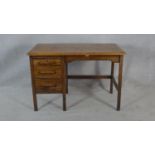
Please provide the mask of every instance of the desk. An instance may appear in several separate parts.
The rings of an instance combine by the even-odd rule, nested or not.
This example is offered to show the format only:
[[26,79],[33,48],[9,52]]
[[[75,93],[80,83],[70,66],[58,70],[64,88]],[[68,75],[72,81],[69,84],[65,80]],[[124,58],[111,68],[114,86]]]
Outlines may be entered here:
[[[123,60],[125,53],[118,45],[114,44],[38,44],[28,53],[30,60],[31,75],[32,83],[33,100],[34,106],[34,110],[38,112],[37,99],[37,94],[58,93],[62,94],[63,100],[63,110],[66,111],[66,95],[68,92],[68,79],[110,79],[110,93],[113,93],[113,87],[114,85],[118,92],[117,99],[117,110],[120,111],[121,101],[121,94],[122,80],[123,64]],[[88,61],[93,60],[97,61],[102,60],[111,62],[111,74],[109,75],[68,75],[68,63],[75,61]],[[119,63],[118,78],[118,83],[114,77],[114,67],[115,63]]]

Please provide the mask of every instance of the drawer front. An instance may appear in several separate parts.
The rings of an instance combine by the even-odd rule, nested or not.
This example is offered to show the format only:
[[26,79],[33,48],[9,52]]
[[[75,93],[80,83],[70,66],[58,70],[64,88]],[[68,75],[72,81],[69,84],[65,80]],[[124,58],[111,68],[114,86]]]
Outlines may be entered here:
[[34,73],[35,78],[62,78],[63,72],[63,67],[59,66],[49,67],[47,66],[39,67],[40,66],[36,67],[35,66]]
[[45,59],[39,58],[41,59],[34,59],[33,62],[34,66],[50,66],[59,65],[63,65],[63,60],[59,58],[43,58]]
[[36,91],[42,93],[57,93],[62,92],[63,88],[62,86],[64,85],[62,83],[64,82],[60,79],[35,79],[35,81]]
[[[119,56],[107,56],[109,55],[105,56],[101,56],[93,55],[94,56],[90,55],[86,55],[84,56],[78,56],[78,60],[82,60],[80,61],[85,60],[89,60],[96,61],[94,60],[99,60],[103,61],[101,60],[108,61],[112,61],[117,63],[118,61],[119,63],[119,58],[120,60]],[[73,62],[71,61],[77,60],[77,57],[71,56],[69,56],[65,59],[69,62]]]

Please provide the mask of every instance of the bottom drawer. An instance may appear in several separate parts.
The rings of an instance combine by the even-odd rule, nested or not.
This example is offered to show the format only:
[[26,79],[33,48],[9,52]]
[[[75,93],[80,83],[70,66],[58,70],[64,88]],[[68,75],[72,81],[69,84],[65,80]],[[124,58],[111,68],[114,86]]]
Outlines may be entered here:
[[39,93],[61,93],[63,89],[63,83],[62,79],[35,79],[35,83],[36,91]]

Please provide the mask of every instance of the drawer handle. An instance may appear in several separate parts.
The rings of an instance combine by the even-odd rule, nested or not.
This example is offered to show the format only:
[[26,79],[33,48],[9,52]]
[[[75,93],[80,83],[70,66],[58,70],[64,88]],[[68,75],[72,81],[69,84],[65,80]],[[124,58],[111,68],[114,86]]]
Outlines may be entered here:
[[56,74],[56,71],[39,71],[39,74]]
[[87,54],[84,56],[88,57],[91,55]]
[[60,64],[60,61],[56,60],[51,61],[41,62],[38,62],[38,65],[49,65]]
[[43,84],[42,87],[57,87],[57,84]]
[[42,65],[51,65],[55,63],[47,62],[40,62],[37,64]]

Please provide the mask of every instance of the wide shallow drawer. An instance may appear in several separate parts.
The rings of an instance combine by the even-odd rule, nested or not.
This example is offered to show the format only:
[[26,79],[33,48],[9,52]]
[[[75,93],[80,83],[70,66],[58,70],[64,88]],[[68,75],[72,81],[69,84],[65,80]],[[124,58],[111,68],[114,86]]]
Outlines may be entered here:
[[48,66],[61,65],[63,64],[63,60],[60,58],[37,58],[39,59],[34,59],[33,62],[34,66]]
[[52,67],[46,66],[41,66],[39,67],[40,66],[36,67],[35,66],[34,73],[35,78],[62,78],[63,72],[63,68],[60,66],[53,66],[55,67],[51,66]]
[[61,79],[35,79],[35,81],[36,91],[42,93],[53,93],[62,92],[62,87],[63,89],[62,85],[63,87],[63,83]]
[[66,59],[69,63],[70,62],[77,60],[81,61],[80,60],[82,61],[83,60],[89,60],[92,61],[99,60],[103,61],[101,60],[106,61],[119,62],[120,58],[119,56],[114,56],[102,55],[104,56],[100,55],[82,55],[84,56],[80,56],[74,57],[76,56],[70,56],[66,57]]

